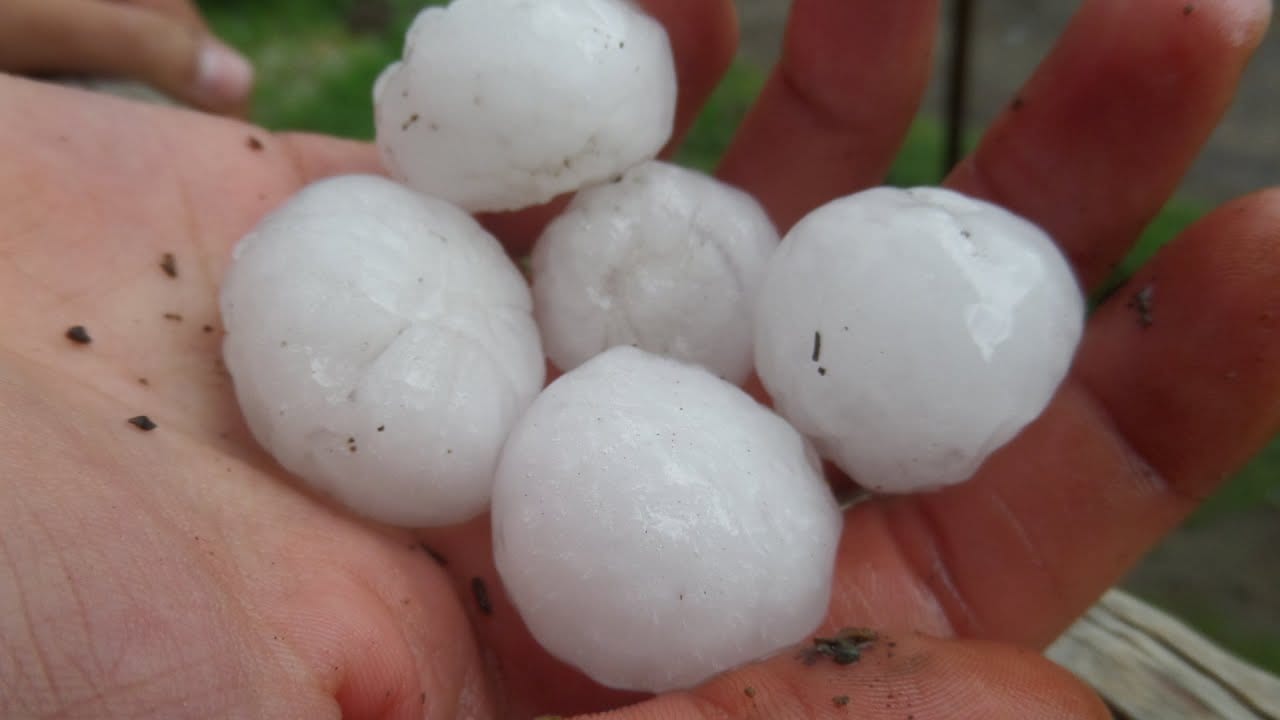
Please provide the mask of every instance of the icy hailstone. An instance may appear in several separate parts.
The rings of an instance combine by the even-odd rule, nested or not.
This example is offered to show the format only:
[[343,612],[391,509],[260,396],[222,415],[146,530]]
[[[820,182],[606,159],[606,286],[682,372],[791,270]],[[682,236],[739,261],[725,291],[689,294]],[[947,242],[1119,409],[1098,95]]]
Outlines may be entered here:
[[835,201],[807,216],[785,237],[768,268],[759,298],[755,346],[757,370],[780,412],[861,485],[880,492],[906,492],[948,485],[968,479],[984,460],[1042,412],[1067,371],[1082,332],[1083,300],[1072,272],[1051,239],[1036,226],[996,206],[941,189],[902,190],[878,188]]
[[548,201],[557,195],[609,178],[656,155],[671,135],[676,101],[676,79],[671,49],[663,27],[627,0],[456,0],[446,8],[428,8],[421,13],[407,34],[403,60],[389,67],[374,86],[377,138],[384,163],[391,173],[419,191],[447,199],[471,211],[515,209]]
[[550,385],[516,424],[498,466],[493,509],[495,559],[505,587],[535,638],[552,653],[610,687],[654,691],[693,686],[712,675],[795,643],[819,624],[827,609],[841,518],[812,449],[792,427],[737,388],[699,368],[626,347],[605,352]]
[[767,260],[778,244],[778,234],[765,213],[751,196],[700,173],[655,161],[634,168],[615,182],[580,191],[566,212],[546,229],[532,257],[535,312],[549,358],[561,369],[571,369],[611,346],[628,345],[701,365],[733,383],[741,384],[750,375],[754,298]]
[[539,390],[546,374],[527,286],[498,243],[461,210],[376,177],[350,176],[315,183],[266,218],[237,247],[221,293],[222,316],[228,332],[223,350],[241,408],[255,437],[282,465],[357,512],[381,521],[412,526],[452,524],[479,514],[488,504],[497,456],[510,426]]

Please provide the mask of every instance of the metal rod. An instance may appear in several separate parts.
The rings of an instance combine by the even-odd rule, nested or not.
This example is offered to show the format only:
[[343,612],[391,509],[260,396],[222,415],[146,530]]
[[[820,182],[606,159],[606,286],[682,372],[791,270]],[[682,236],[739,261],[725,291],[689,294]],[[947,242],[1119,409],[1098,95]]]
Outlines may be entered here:
[[951,51],[947,95],[946,137],[944,151],[944,176],[956,165],[962,156],[968,97],[970,46],[974,13],[974,0],[954,0],[953,7],[951,42]]

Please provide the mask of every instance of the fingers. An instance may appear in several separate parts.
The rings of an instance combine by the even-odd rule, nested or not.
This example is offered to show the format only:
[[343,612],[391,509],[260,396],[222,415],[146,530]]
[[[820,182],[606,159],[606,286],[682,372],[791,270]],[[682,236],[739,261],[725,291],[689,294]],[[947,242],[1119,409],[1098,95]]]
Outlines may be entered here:
[[24,72],[84,72],[131,77],[147,83],[170,96],[206,110],[238,114],[245,107],[253,82],[253,69],[245,59],[219,41],[173,18],[134,5],[93,0],[17,0],[0,5],[0,68]]
[[[1050,641],[1233,471],[1280,429],[1280,189],[1250,196],[1213,213],[1182,235],[1097,312],[1091,321],[1073,375],[1044,416],[986,464],[977,479],[945,492],[870,504],[856,509],[849,518],[846,544],[875,546],[877,528],[891,527],[893,550],[940,608],[957,634],[1040,646]],[[841,588],[868,580],[861,564],[848,561],[840,576]]]
[[[649,13],[663,24],[671,41],[679,84],[678,104],[673,134],[665,153],[676,147],[692,125],[694,119],[731,63],[737,44],[737,22],[732,0],[642,0],[642,4]],[[546,224],[564,208],[568,197],[563,197],[549,204],[514,213],[481,214],[480,219],[503,243],[513,255],[519,256],[527,253]]]
[[915,634],[881,636],[862,650],[858,661],[844,666],[822,657],[809,664],[802,650],[783,653],[766,662],[724,675],[693,691],[666,695],[634,707],[601,716],[602,720],[698,720],[727,717],[740,718],[803,719],[836,718],[938,720],[1065,719],[1110,718],[1106,708],[1095,695],[1065,671],[1031,651],[974,642],[939,640]]
[[679,91],[674,132],[664,154],[675,149],[688,131],[702,107],[730,66],[738,45],[738,29],[736,13],[733,3],[722,0],[641,0],[646,10],[664,25],[671,43],[676,62]]
[[805,213],[832,199],[881,182],[910,124],[927,81],[937,13],[937,0],[921,2],[879,2],[875,0],[797,0],[793,7],[786,34],[783,57],[727,153],[719,172],[722,178],[755,194],[784,232]]
[[978,149],[956,169],[947,184],[955,189],[991,200],[1038,222],[1055,237],[1074,264],[1086,288],[1097,284],[1124,255],[1136,236],[1167,199],[1229,103],[1247,59],[1261,39],[1270,12],[1267,0],[1219,0],[1196,2],[1165,0],[1087,1],[1047,60],[987,133]]

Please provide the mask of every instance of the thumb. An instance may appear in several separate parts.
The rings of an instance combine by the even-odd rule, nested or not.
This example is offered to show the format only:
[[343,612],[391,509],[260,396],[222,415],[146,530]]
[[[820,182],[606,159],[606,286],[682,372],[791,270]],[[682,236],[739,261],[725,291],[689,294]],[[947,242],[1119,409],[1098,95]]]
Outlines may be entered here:
[[856,718],[860,720],[1069,720],[1107,719],[1111,717],[1101,700],[1078,680],[1034,651],[982,642],[936,639],[917,634],[875,636],[843,659],[858,658],[845,664],[803,648],[719,677],[692,691],[663,695],[636,706],[599,717],[603,720],[707,720],[724,717],[785,719]]
[[253,69],[247,60],[213,37],[181,21],[143,7],[96,0],[11,0],[0,4],[0,69],[24,72],[79,72],[130,77],[141,81],[174,98],[205,110],[226,113],[240,113],[246,108],[253,81]]

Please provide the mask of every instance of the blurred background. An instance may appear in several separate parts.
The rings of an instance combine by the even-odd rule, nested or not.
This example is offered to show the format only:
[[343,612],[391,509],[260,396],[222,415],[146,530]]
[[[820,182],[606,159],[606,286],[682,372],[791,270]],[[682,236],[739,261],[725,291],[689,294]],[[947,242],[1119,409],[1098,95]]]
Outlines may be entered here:
[[[203,0],[199,2],[217,33],[252,58],[258,71],[253,120],[271,129],[309,130],[356,138],[372,138],[371,84],[379,71],[399,55],[403,34],[414,14],[428,3],[421,0]],[[1180,617],[1246,659],[1280,674],[1280,528],[1280,442],[1278,438],[1238,474],[1176,533],[1152,553],[1124,583],[1128,590]],[[1280,33],[1273,27],[1248,73],[1240,97],[1176,196],[1154,222],[1113,280],[1112,287],[1181,229],[1219,202],[1280,181]],[[1061,0],[972,0],[971,65],[964,139],[970,145],[1014,93],[1065,26],[1078,3]],[[744,40],[736,63],[703,113],[678,158],[682,163],[712,170],[776,58],[789,0],[738,0]],[[944,173],[945,104],[951,21],[943,17],[935,81],[888,181],[899,185],[936,184]]]

